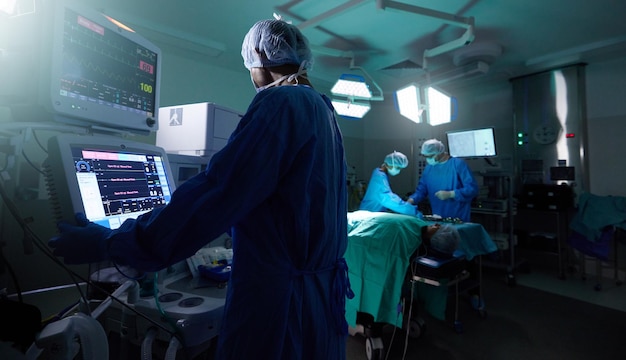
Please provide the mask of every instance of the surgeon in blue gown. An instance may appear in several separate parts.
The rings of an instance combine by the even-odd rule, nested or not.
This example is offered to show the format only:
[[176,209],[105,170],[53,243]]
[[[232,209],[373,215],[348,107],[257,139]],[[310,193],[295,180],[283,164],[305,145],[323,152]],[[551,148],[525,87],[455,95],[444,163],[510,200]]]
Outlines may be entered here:
[[455,218],[469,223],[471,212],[471,201],[478,193],[478,185],[470,169],[464,160],[450,156],[445,150],[444,144],[436,139],[429,139],[422,144],[421,153],[426,159],[427,164],[420,178],[415,191],[407,200],[410,204],[417,204],[424,199],[428,199],[433,213],[444,218]]
[[359,210],[366,210],[374,212],[383,212],[390,211],[406,215],[421,216],[416,206],[405,201],[399,196],[393,192],[389,183],[388,175],[395,176],[399,174],[401,170],[408,166],[408,158],[401,152],[394,151],[386,156],[380,167],[374,169],[368,183],[366,192],[360,204]]
[[350,294],[344,253],[347,245],[346,165],[342,138],[330,100],[312,88],[306,76],[312,57],[307,40],[296,27],[281,20],[267,20],[256,23],[245,36],[241,50],[245,65],[258,92],[224,149],[213,156],[205,172],[188,180],[177,189],[168,205],[124,223],[119,229],[109,230],[79,218],[79,226],[63,223],[59,225],[60,235],[48,241],[57,256],[63,256],[66,263],[80,263],[109,260],[146,271],[155,271],[187,258],[208,242],[228,230],[232,231],[233,247],[232,274],[228,285],[223,322],[216,351],[217,359],[345,359],[347,324],[345,320],[345,300]]

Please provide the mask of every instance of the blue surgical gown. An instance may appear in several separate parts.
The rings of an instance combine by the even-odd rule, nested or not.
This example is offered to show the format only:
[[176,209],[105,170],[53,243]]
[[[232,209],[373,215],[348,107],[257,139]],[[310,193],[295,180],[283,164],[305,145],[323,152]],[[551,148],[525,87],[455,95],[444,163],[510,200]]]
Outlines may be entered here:
[[109,245],[111,259],[119,263],[153,271],[187,258],[208,242],[228,230],[232,230],[233,256],[231,277],[228,285],[224,316],[216,350],[218,359],[345,359],[347,324],[345,320],[345,299],[347,291],[347,269],[343,256],[347,246],[347,212],[346,167],[342,137],[329,99],[307,86],[281,86],[265,90],[256,95],[225,148],[213,156],[206,171],[186,181],[176,190],[167,206],[125,223],[113,233]]
[[[446,162],[437,164],[426,166],[419,181],[415,192],[409,196],[415,204],[427,198],[429,201],[433,213],[445,217],[458,218],[466,222],[470,222],[471,203],[472,199],[478,194],[478,185],[471,171],[465,161],[458,158],[450,157]],[[440,190],[455,190],[455,197],[451,199],[443,200],[438,199],[434,194]]]
[[408,215],[417,215],[417,208],[416,206],[404,201],[396,194],[391,189],[387,175],[384,171],[377,167],[372,173],[366,192],[360,204],[360,210],[366,210],[374,212],[384,212],[390,210],[397,213]]

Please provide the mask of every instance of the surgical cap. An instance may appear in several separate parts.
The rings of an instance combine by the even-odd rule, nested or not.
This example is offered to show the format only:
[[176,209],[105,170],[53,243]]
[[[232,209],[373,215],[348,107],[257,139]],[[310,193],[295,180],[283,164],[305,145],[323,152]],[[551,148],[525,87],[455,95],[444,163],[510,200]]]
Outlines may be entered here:
[[388,154],[385,158],[384,162],[389,166],[394,167],[398,167],[402,169],[406,168],[408,165],[408,158],[402,153],[395,151],[392,153]]
[[445,224],[440,227],[430,240],[430,245],[433,249],[442,253],[449,254],[453,254],[457,248],[459,244],[460,240],[460,236],[457,230],[453,225]]
[[300,31],[297,27],[282,20],[270,20],[258,21],[249,31],[245,37],[242,46],[241,54],[243,58],[245,67],[249,70],[254,67],[270,67],[288,64],[301,65],[305,60],[304,69],[309,69],[312,64],[312,54],[308,44],[308,40]]
[[424,142],[421,149],[421,154],[426,155],[437,155],[442,153],[445,151],[445,147],[443,143],[440,141],[436,139],[431,139]]

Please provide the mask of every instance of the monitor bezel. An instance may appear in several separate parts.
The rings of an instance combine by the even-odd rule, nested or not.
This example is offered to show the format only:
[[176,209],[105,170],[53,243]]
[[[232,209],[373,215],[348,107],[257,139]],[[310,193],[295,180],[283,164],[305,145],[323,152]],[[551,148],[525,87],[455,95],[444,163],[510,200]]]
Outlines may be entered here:
[[[43,27],[44,31],[49,28],[49,41],[44,41],[44,46],[49,46],[46,53],[50,56],[49,61],[41,61],[41,74],[48,77],[45,81],[46,85],[41,86],[41,97],[44,108],[51,112],[55,121],[87,127],[126,131],[136,133],[147,134],[158,130],[158,114],[160,93],[162,52],[159,47],[140,35],[117,25],[102,13],[71,0],[56,0],[46,2],[49,8],[44,7],[41,11],[48,11],[53,16],[46,16],[47,21]],[[109,31],[113,32],[156,54],[157,59],[155,63],[154,108],[152,113],[146,115],[126,110],[121,110],[106,104],[101,104],[89,100],[60,96],[60,82],[63,70],[63,47],[65,12],[67,8]]]
[[94,135],[61,134],[50,137],[48,141],[48,157],[44,162],[44,168],[53,214],[56,221],[64,221],[75,222],[75,213],[85,211],[76,175],[75,164],[72,152],[72,147],[78,147],[128,153],[149,153],[161,156],[166,177],[171,195],[176,189],[176,184],[166,151],[162,148],[151,144],[131,141],[114,136],[98,134]]

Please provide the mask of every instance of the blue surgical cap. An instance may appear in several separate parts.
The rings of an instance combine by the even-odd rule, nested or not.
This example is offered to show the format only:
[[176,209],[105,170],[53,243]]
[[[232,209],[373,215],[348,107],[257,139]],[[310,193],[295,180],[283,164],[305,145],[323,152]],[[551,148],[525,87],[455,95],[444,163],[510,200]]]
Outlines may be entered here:
[[445,147],[443,143],[440,141],[436,139],[431,139],[424,142],[421,148],[421,154],[424,155],[428,156],[433,155],[437,155],[442,153],[445,151]]
[[270,67],[288,64],[301,65],[305,62],[303,69],[309,69],[312,64],[312,54],[308,44],[308,40],[297,27],[282,20],[270,20],[258,21],[249,31],[245,37],[242,46],[241,54],[243,58],[245,67],[249,70],[254,67]]
[[385,158],[384,162],[389,166],[396,167],[398,167],[402,169],[406,168],[408,165],[408,158],[402,153],[395,151],[392,153],[388,154]]
[[456,249],[457,249],[460,242],[460,235],[455,227],[449,224],[445,224],[440,227],[430,240],[430,246],[437,251],[447,254],[453,254]]

